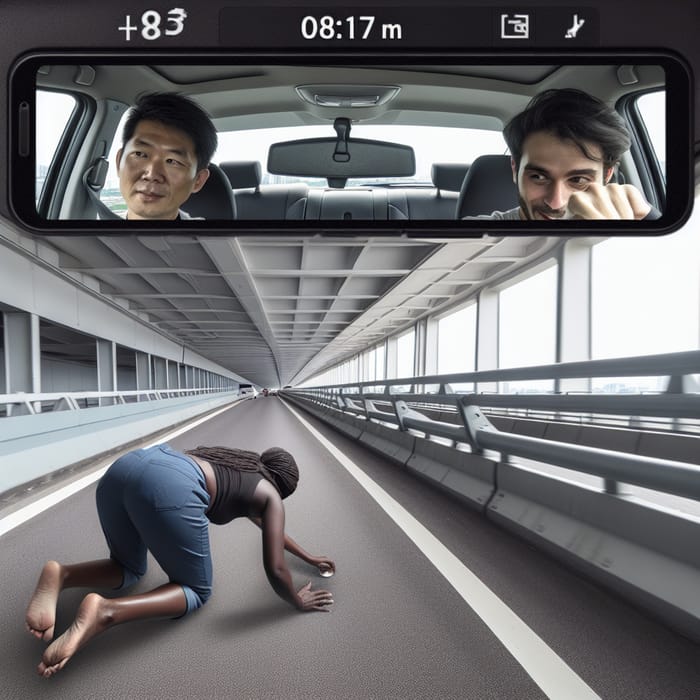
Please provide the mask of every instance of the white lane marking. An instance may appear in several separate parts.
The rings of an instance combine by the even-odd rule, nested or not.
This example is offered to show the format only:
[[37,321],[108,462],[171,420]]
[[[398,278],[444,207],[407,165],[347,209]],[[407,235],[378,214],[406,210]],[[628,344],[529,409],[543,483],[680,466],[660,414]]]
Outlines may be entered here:
[[[112,463],[111,461],[102,467],[80,479],[45,496],[0,520],[0,537],[11,530],[76,493],[99,479],[107,470]],[[157,440],[142,446],[147,448],[170,440],[194,428],[228,410],[233,406],[228,405],[211,414],[187,424],[176,430],[163,436]]]
[[489,628],[549,698],[567,700],[601,700],[599,696],[530,628],[431,533],[395,500],[285,402],[286,406],[304,426],[358,482],[415,544]]

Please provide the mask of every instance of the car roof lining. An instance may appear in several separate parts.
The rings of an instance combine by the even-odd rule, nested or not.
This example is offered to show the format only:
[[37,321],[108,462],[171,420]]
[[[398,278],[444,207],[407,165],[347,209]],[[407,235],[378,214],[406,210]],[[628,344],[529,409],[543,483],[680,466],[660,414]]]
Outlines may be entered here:
[[[472,127],[481,122],[480,128],[498,129],[535,94],[547,88],[576,86],[612,103],[631,91],[663,85],[664,71],[660,66],[646,65],[634,66],[638,82],[633,86],[621,85],[617,75],[618,65],[587,65],[459,66],[455,65],[385,66],[250,65],[243,66],[159,65],[154,66],[103,64],[94,63],[95,78],[91,85],[76,84],[79,65],[53,65],[47,75],[38,75],[39,86],[85,93],[97,100],[111,99],[131,104],[140,92],[180,90],[196,99],[211,115],[220,130],[259,128],[264,120],[270,126],[330,123],[339,116],[350,116],[355,121],[378,123],[439,123],[444,126]],[[398,84],[402,89],[396,98],[381,106],[353,108],[351,116],[344,109],[311,105],[300,99],[295,90],[298,85],[323,82],[337,84]]]

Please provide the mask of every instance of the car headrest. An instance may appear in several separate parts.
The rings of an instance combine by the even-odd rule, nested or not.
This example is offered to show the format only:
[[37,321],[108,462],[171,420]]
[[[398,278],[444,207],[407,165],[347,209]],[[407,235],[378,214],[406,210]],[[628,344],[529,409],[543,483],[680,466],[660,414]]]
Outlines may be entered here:
[[433,183],[437,189],[455,192],[460,192],[464,179],[469,168],[469,164],[435,163],[431,169],[431,178]]
[[230,182],[230,186],[234,189],[251,188],[258,188],[262,178],[261,165],[259,161],[232,161],[220,163],[220,166]]
[[199,192],[193,193],[181,208],[191,216],[196,218],[201,216],[205,219],[236,219],[236,206],[230,182],[219,166],[212,163],[208,167],[210,174],[205,184]]
[[469,216],[488,215],[495,211],[505,211],[518,206],[518,191],[513,179],[510,155],[486,155],[477,157],[470,166],[461,189],[456,211],[456,218],[461,218]]

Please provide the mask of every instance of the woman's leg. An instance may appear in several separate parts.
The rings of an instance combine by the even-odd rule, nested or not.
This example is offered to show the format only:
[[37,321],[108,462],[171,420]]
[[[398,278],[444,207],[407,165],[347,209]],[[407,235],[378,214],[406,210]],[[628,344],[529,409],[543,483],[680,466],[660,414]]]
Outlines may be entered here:
[[38,668],[40,675],[51,676],[62,668],[76,651],[96,635],[114,625],[133,620],[157,617],[179,617],[201,606],[211,593],[211,562],[206,512],[209,502],[202,473],[189,459],[162,447],[149,451],[147,462],[129,469],[124,481],[134,486],[119,492],[120,470],[111,468],[97,488],[98,513],[113,558],[107,561],[121,574],[112,578],[106,565],[96,564],[92,572],[85,569],[87,564],[72,566],[61,584],[55,570],[46,577],[55,582],[47,587],[51,594],[43,596],[42,620],[35,619],[29,630],[47,640],[48,628],[42,626],[47,620],[47,612],[52,604],[55,618],[55,602],[62,585],[96,585],[88,574],[103,573],[102,582],[112,586],[129,585],[145,572],[147,545],[172,582],[147,593],[109,600],[93,592],[85,597],[70,628],[46,649]]
[[47,648],[38,667],[39,674],[49,678],[64,667],[73,654],[95,636],[115,625],[131,621],[159,617],[179,617],[187,611],[187,601],[182,587],[178,584],[168,583],[147,593],[112,599],[105,598],[95,593],[88,594],[81,603],[75,619],[70,628]]
[[54,561],[46,562],[27,609],[26,626],[29,632],[39,639],[49,641],[53,638],[58,595],[63,588],[85,586],[104,588],[117,588],[129,586],[146,572],[146,548],[138,532],[133,525],[124,506],[125,493],[131,476],[143,462],[146,451],[134,451],[124,455],[113,463],[98,484],[96,497],[98,514],[111,555],[109,559],[67,565]]
[[28,631],[40,640],[49,641],[53,638],[58,596],[63,588],[88,586],[102,588],[116,588],[121,585],[123,578],[123,568],[110,558],[76,564],[67,565],[54,561],[47,562],[44,566],[26,612],[26,626]]
[[191,459],[163,445],[158,448],[159,455],[152,458],[151,467],[140,482],[141,490],[129,502],[129,515],[142,540],[171,582],[181,585],[186,596],[188,613],[202,606],[211,595],[212,585],[212,566],[209,537],[209,522],[205,512],[210,504],[203,473]]

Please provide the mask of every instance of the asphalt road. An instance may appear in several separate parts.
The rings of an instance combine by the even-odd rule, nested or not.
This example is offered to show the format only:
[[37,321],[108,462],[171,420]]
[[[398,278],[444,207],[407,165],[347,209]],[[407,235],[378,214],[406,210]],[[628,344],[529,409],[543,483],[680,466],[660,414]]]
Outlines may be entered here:
[[[338,573],[331,579],[320,578],[314,569],[288,555],[289,566],[298,587],[307,582],[332,590],[335,602],[331,613],[298,613],[275,595],[263,572],[259,529],[245,519],[210,528],[214,565],[214,595],[202,609],[184,619],[137,622],[111,629],[78,652],[56,677],[44,680],[34,673],[45,644],[27,635],[23,625],[24,610],[43,562],[52,557],[69,563],[107,555],[94,506],[95,483],[0,537],[1,593],[0,698],[110,699],[211,698],[244,699],[388,699],[533,700],[547,697],[670,700],[700,698],[700,648],[612,594],[583,579],[559,563],[411,475],[304,414],[304,420],[335,446],[331,453],[278,397],[247,401],[168,441],[175,448],[212,444],[238,446],[259,451],[276,444],[295,454],[301,473],[299,488],[286,502],[287,532],[310,552],[334,558]],[[66,590],[59,601],[57,631],[67,628],[85,591]],[[147,590],[166,581],[154,561],[136,590]],[[350,471],[357,467],[371,481],[366,489]]]

